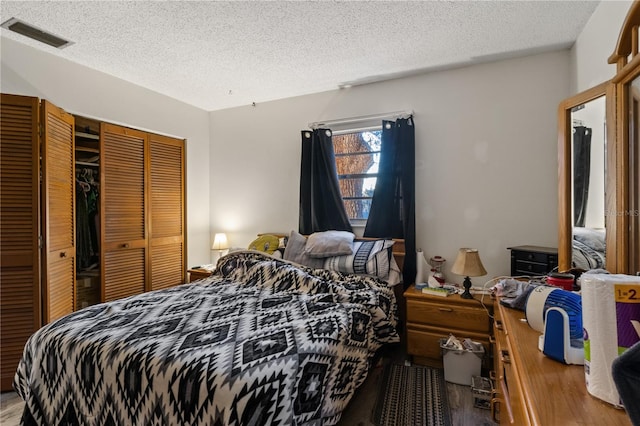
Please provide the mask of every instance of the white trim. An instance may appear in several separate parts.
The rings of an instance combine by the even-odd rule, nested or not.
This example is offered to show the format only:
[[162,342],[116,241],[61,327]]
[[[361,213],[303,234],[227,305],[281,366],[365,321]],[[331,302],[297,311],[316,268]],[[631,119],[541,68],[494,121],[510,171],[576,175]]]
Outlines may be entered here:
[[322,128],[332,126],[343,126],[349,124],[353,124],[362,123],[375,120],[394,120],[400,118],[407,118],[413,115],[413,110],[406,110],[404,111],[400,111],[385,113],[360,116],[339,119],[335,119],[315,122],[308,123],[309,128],[312,129]]
[[337,136],[354,133],[360,133],[370,131],[378,131],[382,130],[382,126],[381,124],[376,126],[371,126],[356,128],[350,128],[342,130],[332,131],[332,135]]

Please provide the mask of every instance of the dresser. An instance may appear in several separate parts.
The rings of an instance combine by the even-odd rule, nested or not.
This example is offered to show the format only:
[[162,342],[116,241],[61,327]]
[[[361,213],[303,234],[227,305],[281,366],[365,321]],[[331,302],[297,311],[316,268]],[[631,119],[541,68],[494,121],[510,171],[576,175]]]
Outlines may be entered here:
[[[412,356],[415,363],[437,367],[443,367],[440,339],[446,338],[451,334],[459,338],[469,338],[483,344],[486,354],[490,353],[489,335],[491,330],[490,313],[493,307],[493,302],[489,296],[484,296],[484,307],[478,295],[475,299],[462,299],[458,294],[445,297],[424,294],[412,284],[404,293],[406,304],[406,325],[407,353]],[[488,366],[488,357],[485,357],[484,367]]]
[[494,310],[494,370],[492,374],[495,388],[491,406],[494,420],[504,425],[619,425],[632,425],[626,412],[590,395],[586,389],[584,367],[579,365],[566,365],[546,357],[537,347],[539,333],[530,327],[526,321],[524,312],[506,307],[496,303]]
[[556,248],[528,245],[508,247],[511,252],[511,276],[524,276],[545,275],[558,266],[558,252]]

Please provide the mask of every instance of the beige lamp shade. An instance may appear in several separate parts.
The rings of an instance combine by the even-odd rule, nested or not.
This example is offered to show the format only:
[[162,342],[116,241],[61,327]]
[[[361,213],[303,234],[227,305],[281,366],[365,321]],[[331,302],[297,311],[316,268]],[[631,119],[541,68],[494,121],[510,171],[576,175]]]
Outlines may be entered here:
[[214,237],[214,241],[212,246],[212,250],[225,250],[229,248],[227,237],[225,233],[216,233]]
[[460,248],[456,259],[451,270],[451,272],[457,275],[472,277],[486,275],[487,273],[480,259],[479,254],[477,249],[467,248]]

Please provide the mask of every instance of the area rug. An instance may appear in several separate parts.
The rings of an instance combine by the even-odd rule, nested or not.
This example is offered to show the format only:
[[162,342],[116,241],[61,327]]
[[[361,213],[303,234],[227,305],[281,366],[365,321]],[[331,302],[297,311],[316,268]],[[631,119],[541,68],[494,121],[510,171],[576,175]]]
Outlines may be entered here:
[[372,420],[377,426],[452,426],[451,418],[446,385],[444,379],[444,370],[420,366],[408,366],[393,364],[388,364],[385,368],[379,390]]

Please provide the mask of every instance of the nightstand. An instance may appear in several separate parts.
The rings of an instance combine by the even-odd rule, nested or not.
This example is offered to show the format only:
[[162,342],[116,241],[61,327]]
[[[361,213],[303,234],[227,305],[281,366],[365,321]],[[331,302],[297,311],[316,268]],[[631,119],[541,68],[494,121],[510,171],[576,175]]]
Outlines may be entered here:
[[205,269],[198,268],[194,268],[187,271],[188,275],[188,282],[192,282],[198,280],[211,276],[212,272],[212,271]]
[[524,275],[526,276],[545,275],[557,267],[558,263],[558,253],[556,248],[526,245],[524,246],[509,247],[508,250],[511,250],[511,276],[518,276]]
[[[414,363],[443,368],[443,363],[439,339],[446,338],[451,334],[461,339],[470,338],[474,341],[482,343],[485,350],[485,354],[489,354],[491,349],[489,339],[491,326],[489,313],[480,302],[480,295],[472,299],[463,299],[457,294],[444,297],[425,294],[412,285],[403,293],[406,300],[406,325],[407,353],[413,356]],[[491,313],[493,309],[493,301],[490,296],[484,296],[484,304]],[[489,368],[490,364],[486,355],[483,366]]]

